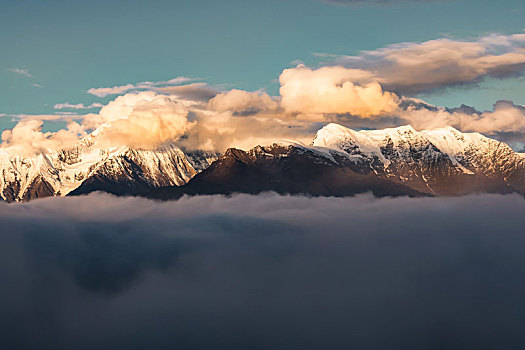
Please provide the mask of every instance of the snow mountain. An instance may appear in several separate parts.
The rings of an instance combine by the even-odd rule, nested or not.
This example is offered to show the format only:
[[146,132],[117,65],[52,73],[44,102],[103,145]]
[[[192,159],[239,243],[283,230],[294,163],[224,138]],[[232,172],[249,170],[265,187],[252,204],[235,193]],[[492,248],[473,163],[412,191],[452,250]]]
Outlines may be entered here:
[[248,151],[231,148],[208,168],[195,176],[186,184],[180,187],[161,187],[153,190],[146,196],[150,198],[166,200],[179,198],[184,195],[249,193],[254,194],[271,191],[283,194],[295,194],[317,196],[351,196],[359,193],[370,192],[377,196],[422,196],[426,195],[403,185],[375,175],[358,173],[313,148],[296,145],[274,144],[270,146],[258,146]]
[[296,144],[275,144],[271,146],[258,146],[248,151],[230,149],[208,168],[181,187],[162,187],[154,190],[147,196],[160,199],[178,198],[183,195],[207,194],[256,193],[271,191],[286,194],[302,194],[318,196],[345,196],[365,192],[371,192],[378,196],[406,195],[411,196],[454,196],[475,193],[505,193],[516,192],[525,194],[525,158],[503,143],[475,133],[462,133],[451,127],[432,130],[416,131],[410,126],[369,131],[357,131],[335,124],[329,124],[317,132],[312,144],[308,146]]
[[381,130],[355,131],[336,124],[329,124],[318,132],[311,147],[317,148],[340,163],[360,173],[373,173],[380,177],[404,184],[418,191],[435,195],[460,195],[479,192],[494,192],[499,193],[516,192],[525,193],[525,158],[502,142],[489,138],[477,133],[463,133],[451,127],[430,130],[416,131],[410,126],[405,126]]
[[140,149],[128,147],[102,148],[97,146],[96,138],[93,134],[81,140],[75,147],[52,152],[43,153],[28,157],[13,154],[9,149],[0,149],[0,198],[6,202],[24,201],[41,197],[88,193],[96,190],[100,190],[116,194],[136,195],[145,193],[156,187],[167,186],[179,186],[184,184],[196,174],[209,166],[219,155],[214,153],[196,152],[185,153],[173,144],[166,144],[154,149]]
[[96,133],[88,136],[72,148],[25,157],[12,153],[6,148],[0,148],[0,198],[6,202],[24,201],[39,197],[83,194],[98,190],[120,195],[141,195],[162,199],[178,198],[182,195],[248,193],[271,191],[286,194],[302,194],[318,196],[345,196],[369,191],[378,196],[455,196],[476,193],[525,193],[525,157],[501,142],[476,133],[463,133],[451,127],[418,131],[409,126],[379,130],[353,130],[337,124],[329,124],[317,132],[312,144],[306,146],[294,143],[259,146],[247,151],[231,148],[223,154],[199,152],[185,152],[170,142],[154,149],[143,149],[127,147],[104,148],[97,145]]

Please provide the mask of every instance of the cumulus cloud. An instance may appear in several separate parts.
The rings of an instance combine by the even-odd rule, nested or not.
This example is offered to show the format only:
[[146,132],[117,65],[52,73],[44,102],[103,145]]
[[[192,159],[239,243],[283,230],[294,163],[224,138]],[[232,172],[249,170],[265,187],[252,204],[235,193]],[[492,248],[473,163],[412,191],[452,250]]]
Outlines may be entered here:
[[525,340],[521,323],[516,321],[525,311],[522,296],[525,291],[524,220],[525,201],[519,195],[488,195],[457,198],[395,198],[377,199],[366,195],[353,198],[323,198],[285,197],[275,195],[184,198],[176,202],[159,203],[137,198],[119,198],[95,193],[86,197],[40,199],[26,204],[0,205],[0,278],[8,287],[0,289],[0,347],[5,348],[88,348],[107,349],[162,348],[323,349],[388,349],[519,348]]
[[[511,143],[516,147],[525,141],[525,108],[508,101],[498,101],[492,111],[478,111],[472,107],[448,108],[430,105],[421,99],[399,96],[382,88],[387,83],[367,70],[337,66],[330,66],[314,69],[301,66],[284,70],[280,77],[281,85],[281,107],[286,113],[299,113],[299,119],[317,122],[336,122],[355,128],[375,128],[392,127],[409,124],[419,130],[452,126],[464,132],[479,132]],[[502,44],[503,37],[491,37],[492,43]],[[398,78],[402,77],[403,72],[398,72]],[[406,79],[413,79],[408,74]],[[286,119],[285,114],[281,118]]]
[[21,75],[28,77],[32,77],[32,74],[30,74],[28,69],[14,68],[10,68],[12,69],[5,69],[8,71],[16,74]]
[[512,141],[525,141],[525,107],[513,103],[509,101],[498,101],[494,106],[492,111],[480,112],[466,106],[456,109],[448,109],[441,107],[424,107],[410,106],[400,114],[400,118],[406,123],[410,124],[417,129],[429,129],[438,128],[446,126],[452,126],[465,132],[479,132],[487,135],[498,136],[499,139],[504,139],[510,137]]
[[[265,94],[258,92],[235,91],[221,94],[219,98],[209,103],[205,100],[200,100],[193,98],[209,91],[207,87],[197,86],[186,92],[187,96],[161,94],[153,91],[133,92],[118,97],[101,108],[100,112],[81,115],[72,114],[62,115],[20,115],[15,118],[27,122],[19,124],[15,134],[20,135],[22,129],[27,137],[10,137],[15,130],[7,130],[1,146],[15,153],[22,149],[13,145],[23,145],[27,140],[32,140],[23,147],[24,155],[29,155],[32,147],[35,153],[41,153],[44,148],[52,152],[51,145],[60,148],[70,144],[64,141],[65,131],[41,133],[43,122],[49,120],[78,121],[82,132],[77,133],[77,139],[91,132],[94,137],[93,141],[100,147],[129,146],[143,148],[154,148],[165,142],[174,142],[187,150],[224,151],[229,147],[250,148],[260,144],[288,141],[310,142],[315,131],[311,124],[293,120],[287,120],[279,113],[270,113],[279,106],[277,101]],[[68,133],[68,142],[76,134]],[[30,133],[34,133],[39,137],[32,137]],[[239,118],[240,114],[246,117]]]
[[15,154],[24,156],[28,155],[32,155],[36,153],[45,153],[59,149],[73,146],[80,136],[86,136],[83,128],[76,122],[69,122],[66,129],[62,129],[56,132],[42,132],[43,120],[34,119],[23,120],[16,124],[14,128],[9,130],[4,130],[1,134],[1,140],[0,149],[7,150]]
[[372,74],[363,70],[340,67],[324,67],[317,69],[312,69],[301,65],[297,67],[284,70],[279,78],[281,86],[280,91],[282,107],[287,111],[293,113],[347,113],[367,117],[391,112],[397,108],[397,96],[383,90],[380,84],[372,79]]
[[[525,113],[523,107],[509,102],[499,102],[492,111],[480,111],[464,106],[454,109],[433,106],[413,96],[419,92],[432,90],[454,85],[477,82],[487,76],[502,77],[521,73],[525,66],[525,34],[510,35],[490,35],[471,41],[441,39],[418,43],[403,43],[372,51],[363,52],[358,56],[335,56],[329,65],[316,68],[301,65],[281,71],[279,96],[271,96],[262,91],[249,92],[237,89],[221,91],[204,83],[181,84],[190,81],[186,76],[159,82],[145,82],[108,88],[90,89],[91,93],[101,97],[113,94],[123,94],[106,105],[95,103],[90,105],[63,103],[54,105],[57,110],[68,109],[78,110],[102,107],[99,112],[80,116],[70,112],[66,115],[32,116],[15,116],[21,120],[78,120],[82,131],[38,134],[41,123],[19,125],[15,138],[13,131],[6,131],[1,147],[6,148],[25,141],[24,136],[36,132],[35,136],[25,149],[34,146],[36,154],[53,145],[62,145],[66,135],[68,140],[95,130],[96,140],[102,145],[110,147],[124,145],[151,149],[165,142],[173,142],[188,150],[224,151],[227,147],[250,148],[259,144],[287,141],[310,143],[315,133],[324,123],[335,122],[353,128],[381,128],[410,124],[417,129],[429,129],[451,125],[465,132],[479,132],[511,143],[518,150],[525,141]],[[37,146],[41,140],[44,146]]]
[[[230,147],[248,149],[260,144],[272,144],[276,142],[296,142],[309,144],[317,130],[329,122],[336,122],[352,128],[382,128],[410,124],[418,130],[452,126],[464,132],[479,132],[510,143],[514,147],[521,148],[525,138],[525,108],[508,101],[499,101],[492,111],[481,112],[467,106],[451,109],[430,105],[421,100],[402,98],[379,89],[375,90],[376,94],[360,95],[360,105],[347,103],[357,99],[345,100],[347,89],[360,86],[336,81],[336,77],[341,78],[338,67],[327,67],[320,70],[303,69],[307,73],[305,78],[302,73],[291,78],[285,74],[281,99],[274,98],[264,93],[235,90],[218,94],[207,101],[182,98],[176,95],[166,95],[151,91],[127,94],[116,98],[98,112],[84,115],[71,114],[63,115],[19,115],[14,117],[22,122],[12,130],[6,130],[2,142],[2,148],[28,155],[32,147],[35,154],[57,147],[64,147],[93,131],[94,139],[100,147],[129,146],[143,148],[154,148],[165,142],[174,142],[185,149],[223,152]],[[75,131],[41,132],[43,122],[48,120],[61,120],[75,123]],[[389,113],[371,101],[388,101]],[[327,90],[334,95],[331,100],[325,94]],[[318,94],[311,86],[315,86],[322,91]],[[330,103],[337,97],[341,98],[340,102]],[[301,86],[307,86],[302,92]]]
[[136,86],[136,85],[131,84],[128,84],[124,85],[111,87],[91,88],[88,91],[88,93],[102,98],[111,95],[119,95],[124,93],[137,87]]
[[365,51],[357,56],[332,56],[331,64],[341,65],[348,68],[364,70],[373,75],[375,79],[381,83],[386,90],[409,95],[461,84],[476,83],[489,76],[498,78],[521,74],[525,69],[525,34],[503,35],[492,34],[473,41],[454,40],[445,38],[418,43],[410,42],[392,45],[372,51]]
[[160,86],[173,85],[177,85],[194,80],[193,78],[185,77],[181,76],[166,81],[150,82],[148,81],[135,84],[129,84],[118,86],[110,87],[90,88],[87,92],[98,97],[104,97],[112,95],[120,95],[133,90],[149,90]]
[[71,104],[67,102],[65,103],[54,104],[54,109],[59,109],[57,110],[66,109],[90,109],[99,108],[103,107],[103,105],[99,103],[93,103],[89,105],[85,105],[81,103],[77,104]]
[[218,94],[210,100],[208,105],[210,109],[220,112],[230,111],[235,115],[244,116],[257,114],[267,112],[275,112],[279,107],[279,103],[273,98],[266,93],[261,91],[251,92],[243,91],[245,90],[231,89],[233,90]]
[[185,148],[193,150],[198,149],[209,151],[217,151],[222,152],[231,147],[243,149],[249,149],[258,145],[265,145],[282,142],[296,142],[308,144],[311,143],[313,137],[319,126],[308,122],[282,119],[275,116],[254,116],[241,118],[231,113],[219,113],[207,111],[203,111],[194,113],[195,126],[189,132],[186,137],[180,140],[179,144]]
[[98,114],[93,114],[84,118],[82,125],[85,129],[97,129],[97,140],[101,143],[105,143],[110,147],[116,145],[126,145],[134,147],[153,147],[167,141],[175,141],[189,130],[194,125],[188,118],[189,112],[185,106],[175,99],[150,91],[128,94],[119,97],[102,108]]

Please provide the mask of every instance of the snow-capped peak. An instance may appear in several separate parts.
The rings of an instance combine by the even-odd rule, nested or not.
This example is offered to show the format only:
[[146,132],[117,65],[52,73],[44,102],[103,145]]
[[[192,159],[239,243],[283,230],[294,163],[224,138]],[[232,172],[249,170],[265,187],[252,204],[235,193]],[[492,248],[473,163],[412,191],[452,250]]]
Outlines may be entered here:
[[454,156],[463,152],[474,143],[482,144],[492,140],[478,133],[463,133],[452,127],[447,127],[429,130],[416,131],[411,125],[375,130],[364,130],[356,131],[337,124],[331,123],[318,131],[312,145],[322,147],[331,148],[337,150],[347,150],[350,145],[358,148],[364,154],[381,153],[381,147],[384,147],[386,143],[392,143],[395,148],[402,143],[410,143],[422,142],[431,143],[441,151],[450,155]]
[[523,159],[523,157],[512,151],[510,147],[496,140],[491,139],[478,133],[464,133],[450,126],[436,129],[417,131],[410,125],[380,130],[366,130],[356,131],[337,124],[331,123],[318,131],[312,145],[316,147],[321,147],[339,151],[343,151],[353,157],[378,158],[387,168],[391,161],[402,159],[406,161],[413,160],[412,153],[425,151],[429,156],[433,153],[444,155],[463,173],[471,174],[475,167],[482,167],[489,168],[494,167],[495,158],[486,157],[491,153],[498,152],[498,157],[503,151],[504,156],[512,158],[511,163]]
[[152,187],[181,185],[187,182],[197,173],[201,171],[217,158],[219,154],[208,154],[200,152],[194,152],[186,154],[174,144],[167,143],[152,149],[142,149],[125,146],[104,147],[96,142],[97,135],[91,134],[79,141],[75,147],[31,156],[21,156],[6,149],[0,149],[0,198],[9,201],[21,201],[35,197],[35,187],[40,187],[39,191],[45,191],[45,195],[65,195],[81,186],[83,182],[92,177],[111,179],[122,181],[142,181]]
[[416,130],[410,125],[403,126],[395,128],[388,128],[380,130],[366,130],[356,131],[334,123],[331,123],[318,131],[311,146],[318,147],[322,147],[346,152],[354,156],[358,155],[370,157],[378,157],[387,167],[390,162],[384,155],[381,149],[387,140],[393,143],[395,148],[400,144],[413,140],[419,136]]

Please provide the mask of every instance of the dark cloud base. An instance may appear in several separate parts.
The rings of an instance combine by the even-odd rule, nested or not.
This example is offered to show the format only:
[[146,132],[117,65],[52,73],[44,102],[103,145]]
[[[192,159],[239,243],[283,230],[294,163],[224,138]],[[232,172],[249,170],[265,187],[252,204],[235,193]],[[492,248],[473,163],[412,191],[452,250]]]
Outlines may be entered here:
[[275,195],[184,198],[176,202],[159,203],[137,198],[117,198],[96,193],[87,197],[37,200],[23,205],[0,205],[0,349],[390,349],[515,349],[525,342],[525,304],[522,299],[525,292],[525,200],[519,196],[484,195],[460,198],[376,199],[369,195],[346,199],[289,197]]

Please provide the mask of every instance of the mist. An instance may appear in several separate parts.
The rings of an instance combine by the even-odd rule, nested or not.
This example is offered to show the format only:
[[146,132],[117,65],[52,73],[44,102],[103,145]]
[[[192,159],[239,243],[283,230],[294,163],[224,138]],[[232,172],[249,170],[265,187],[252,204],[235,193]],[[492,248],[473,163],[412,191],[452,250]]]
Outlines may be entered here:
[[488,349],[517,349],[525,340],[525,303],[521,302],[525,291],[525,199],[517,195],[483,195],[454,198],[375,198],[369,194],[350,198],[316,198],[281,196],[275,194],[185,197],[174,202],[158,202],[140,198],[123,198],[97,193],[82,197],[40,199],[23,204],[0,204],[0,348],[99,349]]

